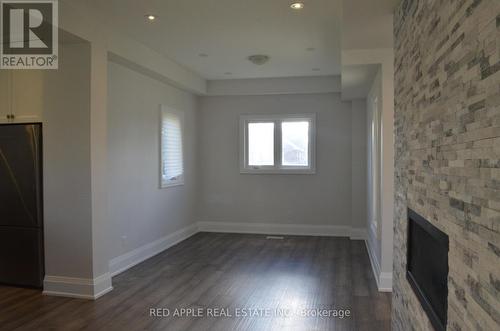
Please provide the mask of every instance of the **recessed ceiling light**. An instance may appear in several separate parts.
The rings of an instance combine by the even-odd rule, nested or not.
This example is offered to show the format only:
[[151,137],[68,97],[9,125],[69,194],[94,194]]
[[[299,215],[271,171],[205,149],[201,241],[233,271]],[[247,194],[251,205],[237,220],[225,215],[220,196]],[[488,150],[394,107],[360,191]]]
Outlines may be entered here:
[[295,2],[291,4],[290,7],[295,10],[299,10],[304,8],[304,3],[300,2]]
[[152,14],[148,14],[144,16],[148,19],[146,20],[153,21],[158,18],[157,17],[157,16]]
[[203,57],[208,57],[208,54],[204,53],[199,53],[198,56]]

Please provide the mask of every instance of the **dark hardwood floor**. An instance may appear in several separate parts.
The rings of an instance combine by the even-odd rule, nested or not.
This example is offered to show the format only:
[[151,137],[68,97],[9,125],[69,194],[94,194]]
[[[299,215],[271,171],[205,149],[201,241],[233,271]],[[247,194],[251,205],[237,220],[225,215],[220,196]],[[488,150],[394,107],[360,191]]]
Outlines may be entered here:
[[[286,236],[284,240],[269,240],[263,235],[200,233],[112,279],[115,290],[95,301],[43,296],[40,291],[0,286],[0,330],[224,330],[390,330],[390,294],[377,292],[364,242],[341,238]],[[162,308],[166,317],[150,317],[150,308]],[[200,317],[186,315],[182,308],[192,308]],[[348,311],[350,316],[342,318],[333,315]],[[312,316],[321,312],[327,316]],[[176,311],[183,316],[173,316]]]

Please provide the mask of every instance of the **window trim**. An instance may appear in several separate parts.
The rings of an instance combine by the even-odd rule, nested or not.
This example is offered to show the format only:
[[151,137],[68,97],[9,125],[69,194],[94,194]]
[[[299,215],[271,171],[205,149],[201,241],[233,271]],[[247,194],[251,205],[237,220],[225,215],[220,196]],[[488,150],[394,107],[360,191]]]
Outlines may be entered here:
[[[240,115],[239,132],[239,152],[240,174],[316,174],[316,113],[301,113],[299,114],[275,114],[269,115],[265,114],[255,115]],[[308,150],[309,166],[305,167],[301,166],[284,166],[281,164],[282,160],[282,148],[281,123],[289,121],[309,121],[309,146]],[[248,166],[248,123],[257,123],[260,122],[274,122],[274,166]]]
[[[184,132],[184,112],[179,111],[175,109],[165,105],[160,105],[159,118],[159,182],[159,189],[163,189],[171,187],[180,186],[184,185],[185,177],[185,159]],[[181,130],[181,137],[182,159],[182,174],[179,179],[163,181],[163,170],[162,137],[162,132],[164,116],[166,114],[171,114],[179,117]]]

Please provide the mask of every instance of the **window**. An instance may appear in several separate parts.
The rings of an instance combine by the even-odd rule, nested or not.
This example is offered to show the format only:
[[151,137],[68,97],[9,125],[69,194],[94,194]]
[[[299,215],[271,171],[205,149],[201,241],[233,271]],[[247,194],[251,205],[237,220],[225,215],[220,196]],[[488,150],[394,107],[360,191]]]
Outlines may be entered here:
[[315,173],[315,114],[310,114],[302,115],[244,115],[240,117],[240,173],[311,174]]
[[161,152],[160,161],[161,165],[160,172],[160,187],[163,188],[171,186],[180,185],[184,183],[183,152],[183,114],[177,111],[171,109],[165,106],[161,106],[161,129],[160,148]]
[[248,145],[249,149],[248,154],[249,165],[254,166],[274,166],[274,123],[270,122],[271,123],[248,123]]
[[285,166],[297,166],[308,167],[309,163],[309,121],[301,121],[299,122],[281,122],[282,138],[282,164]]

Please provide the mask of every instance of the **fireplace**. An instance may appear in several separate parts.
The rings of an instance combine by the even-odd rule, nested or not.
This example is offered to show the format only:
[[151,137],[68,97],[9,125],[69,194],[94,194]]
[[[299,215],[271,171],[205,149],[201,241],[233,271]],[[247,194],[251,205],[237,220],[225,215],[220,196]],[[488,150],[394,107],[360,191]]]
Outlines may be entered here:
[[447,318],[448,278],[448,257],[449,243],[448,236],[418,214],[410,209],[408,209],[408,230],[407,253],[407,278],[413,290],[435,329],[439,331],[446,330]]

